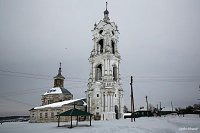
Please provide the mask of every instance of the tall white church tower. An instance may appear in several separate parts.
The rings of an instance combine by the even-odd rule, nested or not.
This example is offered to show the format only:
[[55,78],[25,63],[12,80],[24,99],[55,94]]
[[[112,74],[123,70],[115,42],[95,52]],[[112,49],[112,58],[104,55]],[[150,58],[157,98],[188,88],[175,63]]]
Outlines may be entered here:
[[89,77],[88,90],[86,91],[87,103],[88,103],[87,110],[95,115],[95,119],[107,120],[112,119],[117,119],[123,117],[123,105],[124,107],[123,100],[124,92],[121,86],[120,80],[119,67],[121,58],[118,49],[118,38],[119,32],[117,26],[114,22],[110,22],[109,15],[107,8],[107,1],[106,4],[106,9],[104,12],[104,18],[99,23],[94,25],[94,29],[92,30],[93,34],[93,39],[94,45],[89,58],[90,66],[90,73]]

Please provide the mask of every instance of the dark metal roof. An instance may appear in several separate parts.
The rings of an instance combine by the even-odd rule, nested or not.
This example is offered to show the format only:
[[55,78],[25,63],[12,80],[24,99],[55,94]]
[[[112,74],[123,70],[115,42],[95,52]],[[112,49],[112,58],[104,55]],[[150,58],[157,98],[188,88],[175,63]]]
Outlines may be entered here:
[[60,74],[62,73],[58,73],[58,75],[53,78],[60,78],[65,79],[65,77]]
[[61,66],[61,62],[60,65],[58,72],[58,75],[53,78],[61,78],[66,79],[62,76],[61,71],[62,73]]
[[71,109],[58,115],[55,116],[91,116],[92,114],[88,112],[83,111],[78,109]]
[[68,91],[68,90],[64,88],[60,88],[63,94],[73,95]]
[[109,14],[109,11],[106,9],[104,12],[104,14]]

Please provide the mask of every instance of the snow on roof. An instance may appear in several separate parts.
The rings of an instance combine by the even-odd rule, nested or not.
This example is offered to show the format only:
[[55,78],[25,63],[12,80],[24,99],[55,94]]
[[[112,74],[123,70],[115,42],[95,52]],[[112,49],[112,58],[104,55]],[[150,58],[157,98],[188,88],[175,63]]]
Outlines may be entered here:
[[85,98],[80,98],[82,99],[76,99],[64,101],[50,104],[37,107],[33,108],[36,109],[40,109],[49,108],[62,107],[64,105],[65,105],[78,101],[82,100],[84,104],[82,105],[87,105],[87,104],[83,99]]
[[131,116],[131,113],[124,113],[124,116]]
[[112,87],[104,87],[107,88],[114,88]]
[[52,88],[45,93],[44,94],[44,95],[51,94],[61,94],[62,92],[60,88],[58,87],[54,88]]
[[71,94],[67,89],[58,87],[54,87],[56,88],[52,88],[42,95],[55,94],[63,94],[61,93],[66,94]]

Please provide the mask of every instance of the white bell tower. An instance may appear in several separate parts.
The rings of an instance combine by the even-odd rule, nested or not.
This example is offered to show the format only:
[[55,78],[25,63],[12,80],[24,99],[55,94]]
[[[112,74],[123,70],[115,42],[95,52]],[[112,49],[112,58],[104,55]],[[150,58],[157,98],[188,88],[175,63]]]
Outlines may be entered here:
[[88,103],[87,110],[95,115],[95,119],[107,120],[112,119],[117,119],[123,117],[123,105],[124,107],[123,100],[124,92],[121,86],[120,80],[119,67],[121,58],[118,49],[118,38],[119,32],[117,26],[114,22],[110,22],[109,15],[107,8],[107,1],[106,3],[106,9],[104,12],[104,19],[99,21],[99,23],[94,25],[94,29],[92,31],[93,35],[93,39],[94,45],[89,58],[90,68],[90,73],[88,81],[89,81],[88,86],[88,90],[86,91],[87,103]]

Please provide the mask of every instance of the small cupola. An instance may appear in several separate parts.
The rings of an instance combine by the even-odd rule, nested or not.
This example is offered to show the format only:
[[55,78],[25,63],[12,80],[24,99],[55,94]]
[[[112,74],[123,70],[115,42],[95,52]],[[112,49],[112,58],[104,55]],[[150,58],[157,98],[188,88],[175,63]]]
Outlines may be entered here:
[[109,10],[108,12],[107,7],[108,3],[106,1],[106,10],[104,12],[104,21],[107,22],[110,20],[108,14],[109,16]]
[[64,81],[65,77],[62,76],[61,71],[62,73],[61,66],[61,62],[60,65],[57,76],[54,77],[54,87],[58,87],[63,88],[64,86]]

